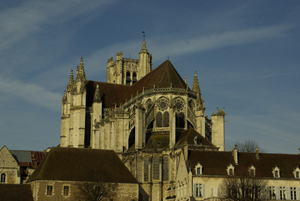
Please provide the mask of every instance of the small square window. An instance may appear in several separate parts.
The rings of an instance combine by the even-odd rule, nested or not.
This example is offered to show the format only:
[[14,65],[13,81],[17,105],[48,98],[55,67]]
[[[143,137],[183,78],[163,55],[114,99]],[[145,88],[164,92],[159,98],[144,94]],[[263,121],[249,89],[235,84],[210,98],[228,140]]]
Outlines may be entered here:
[[63,195],[65,196],[69,196],[69,186],[63,186]]
[[47,196],[52,196],[53,192],[53,186],[51,185],[47,185]]

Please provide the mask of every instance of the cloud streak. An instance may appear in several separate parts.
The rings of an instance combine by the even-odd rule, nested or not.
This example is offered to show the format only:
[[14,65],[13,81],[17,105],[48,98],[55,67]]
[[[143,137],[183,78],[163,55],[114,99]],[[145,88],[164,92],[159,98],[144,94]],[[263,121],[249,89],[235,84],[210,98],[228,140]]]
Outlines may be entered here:
[[47,90],[48,89],[36,85],[24,83],[17,80],[13,80],[6,78],[4,78],[0,76],[0,91],[16,97],[22,98],[22,99],[31,104],[51,110],[55,111],[59,111],[60,109],[61,108],[57,107],[60,103],[61,98],[61,94],[51,92]]
[[1,39],[0,37],[1,48],[0,50],[4,50],[11,47],[14,44],[25,38],[27,36],[34,33],[44,31],[46,25],[52,25],[57,26],[65,22],[73,19],[84,14],[90,14],[94,10],[98,9],[97,15],[104,10],[105,6],[113,3],[116,1],[110,1],[106,0],[89,2],[91,1],[78,0],[76,1],[70,0],[58,1],[60,0],[46,1],[31,0],[29,1],[25,1],[17,7],[12,7],[1,10],[0,17],[0,31]]

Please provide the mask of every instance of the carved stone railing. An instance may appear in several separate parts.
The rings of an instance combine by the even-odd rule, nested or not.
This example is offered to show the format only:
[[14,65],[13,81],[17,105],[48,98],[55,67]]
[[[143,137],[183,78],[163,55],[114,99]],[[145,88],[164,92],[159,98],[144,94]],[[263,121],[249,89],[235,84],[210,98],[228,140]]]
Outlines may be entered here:
[[177,93],[188,94],[189,96],[196,97],[197,93],[188,89],[178,88],[152,88],[154,89],[149,89],[145,90],[141,93],[130,99],[130,100],[121,106],[124,108],[125,108],[142,98],[146,95],[150,95],[158,93]]

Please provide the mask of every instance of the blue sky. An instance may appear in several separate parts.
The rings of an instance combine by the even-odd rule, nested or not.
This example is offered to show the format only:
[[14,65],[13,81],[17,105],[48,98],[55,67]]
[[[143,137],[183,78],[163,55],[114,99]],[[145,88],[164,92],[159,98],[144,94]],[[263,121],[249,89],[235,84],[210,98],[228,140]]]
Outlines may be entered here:
[[222,1],[133,1],[110,0],[105,1],[63,0],[41,1],[37,0],[15,1],[4,0],[0,4],[0,141],[0,146],[6,145],[10,149],[33,150],[42,150],[59,144],[60,134],[61,98],[68,82],[71,69],[76,69],[82,55],[88,80],[105,81],[107,60],[121,50],[125,57],[137,58],[143,42],[142,30],[146,32],[147,49],[153,56],[153,69],[169,57],[174,66],[183,78],[187,74],[189,86],[192,87],[193,75],[196,70],[206,109],[206,115],[210,116],[217,108],[225,107],[226,117],[225,132],[226,147],[232,146],[235,142],[250,139],[257,141],[262,149],[272,153],[299,153],[300,111],[300,39],[300,0],[280,1]]

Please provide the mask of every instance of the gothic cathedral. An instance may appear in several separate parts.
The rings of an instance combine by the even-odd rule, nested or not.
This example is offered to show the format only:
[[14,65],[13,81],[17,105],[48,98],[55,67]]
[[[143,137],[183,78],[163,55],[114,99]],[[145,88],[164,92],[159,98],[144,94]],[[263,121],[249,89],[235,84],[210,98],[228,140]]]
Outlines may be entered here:
[[183,153],[188,153],[183,149],[190,150],[224,151],[224,108],[213,113],[209,119],[205,114],[205,107],[198,81],[198,77],[195,71],[192,89],[188,86],[187,81],[183,80],[169,60],[164,62],[152,71],[152,56],[147,50],[145,40],[138,59],[123,58],[123,53],[118,51],[115,62],[113,58],[108,59],[106,82],[87,80],[82,57],[76,72],[76,78],[74,79],[72,70],[66,90],[62,99],[61,135],[60,146],[66,147],[114,150],[141,185],[140,200],[164,200],[175,196],[176,177],[179,164],[179,159]]

